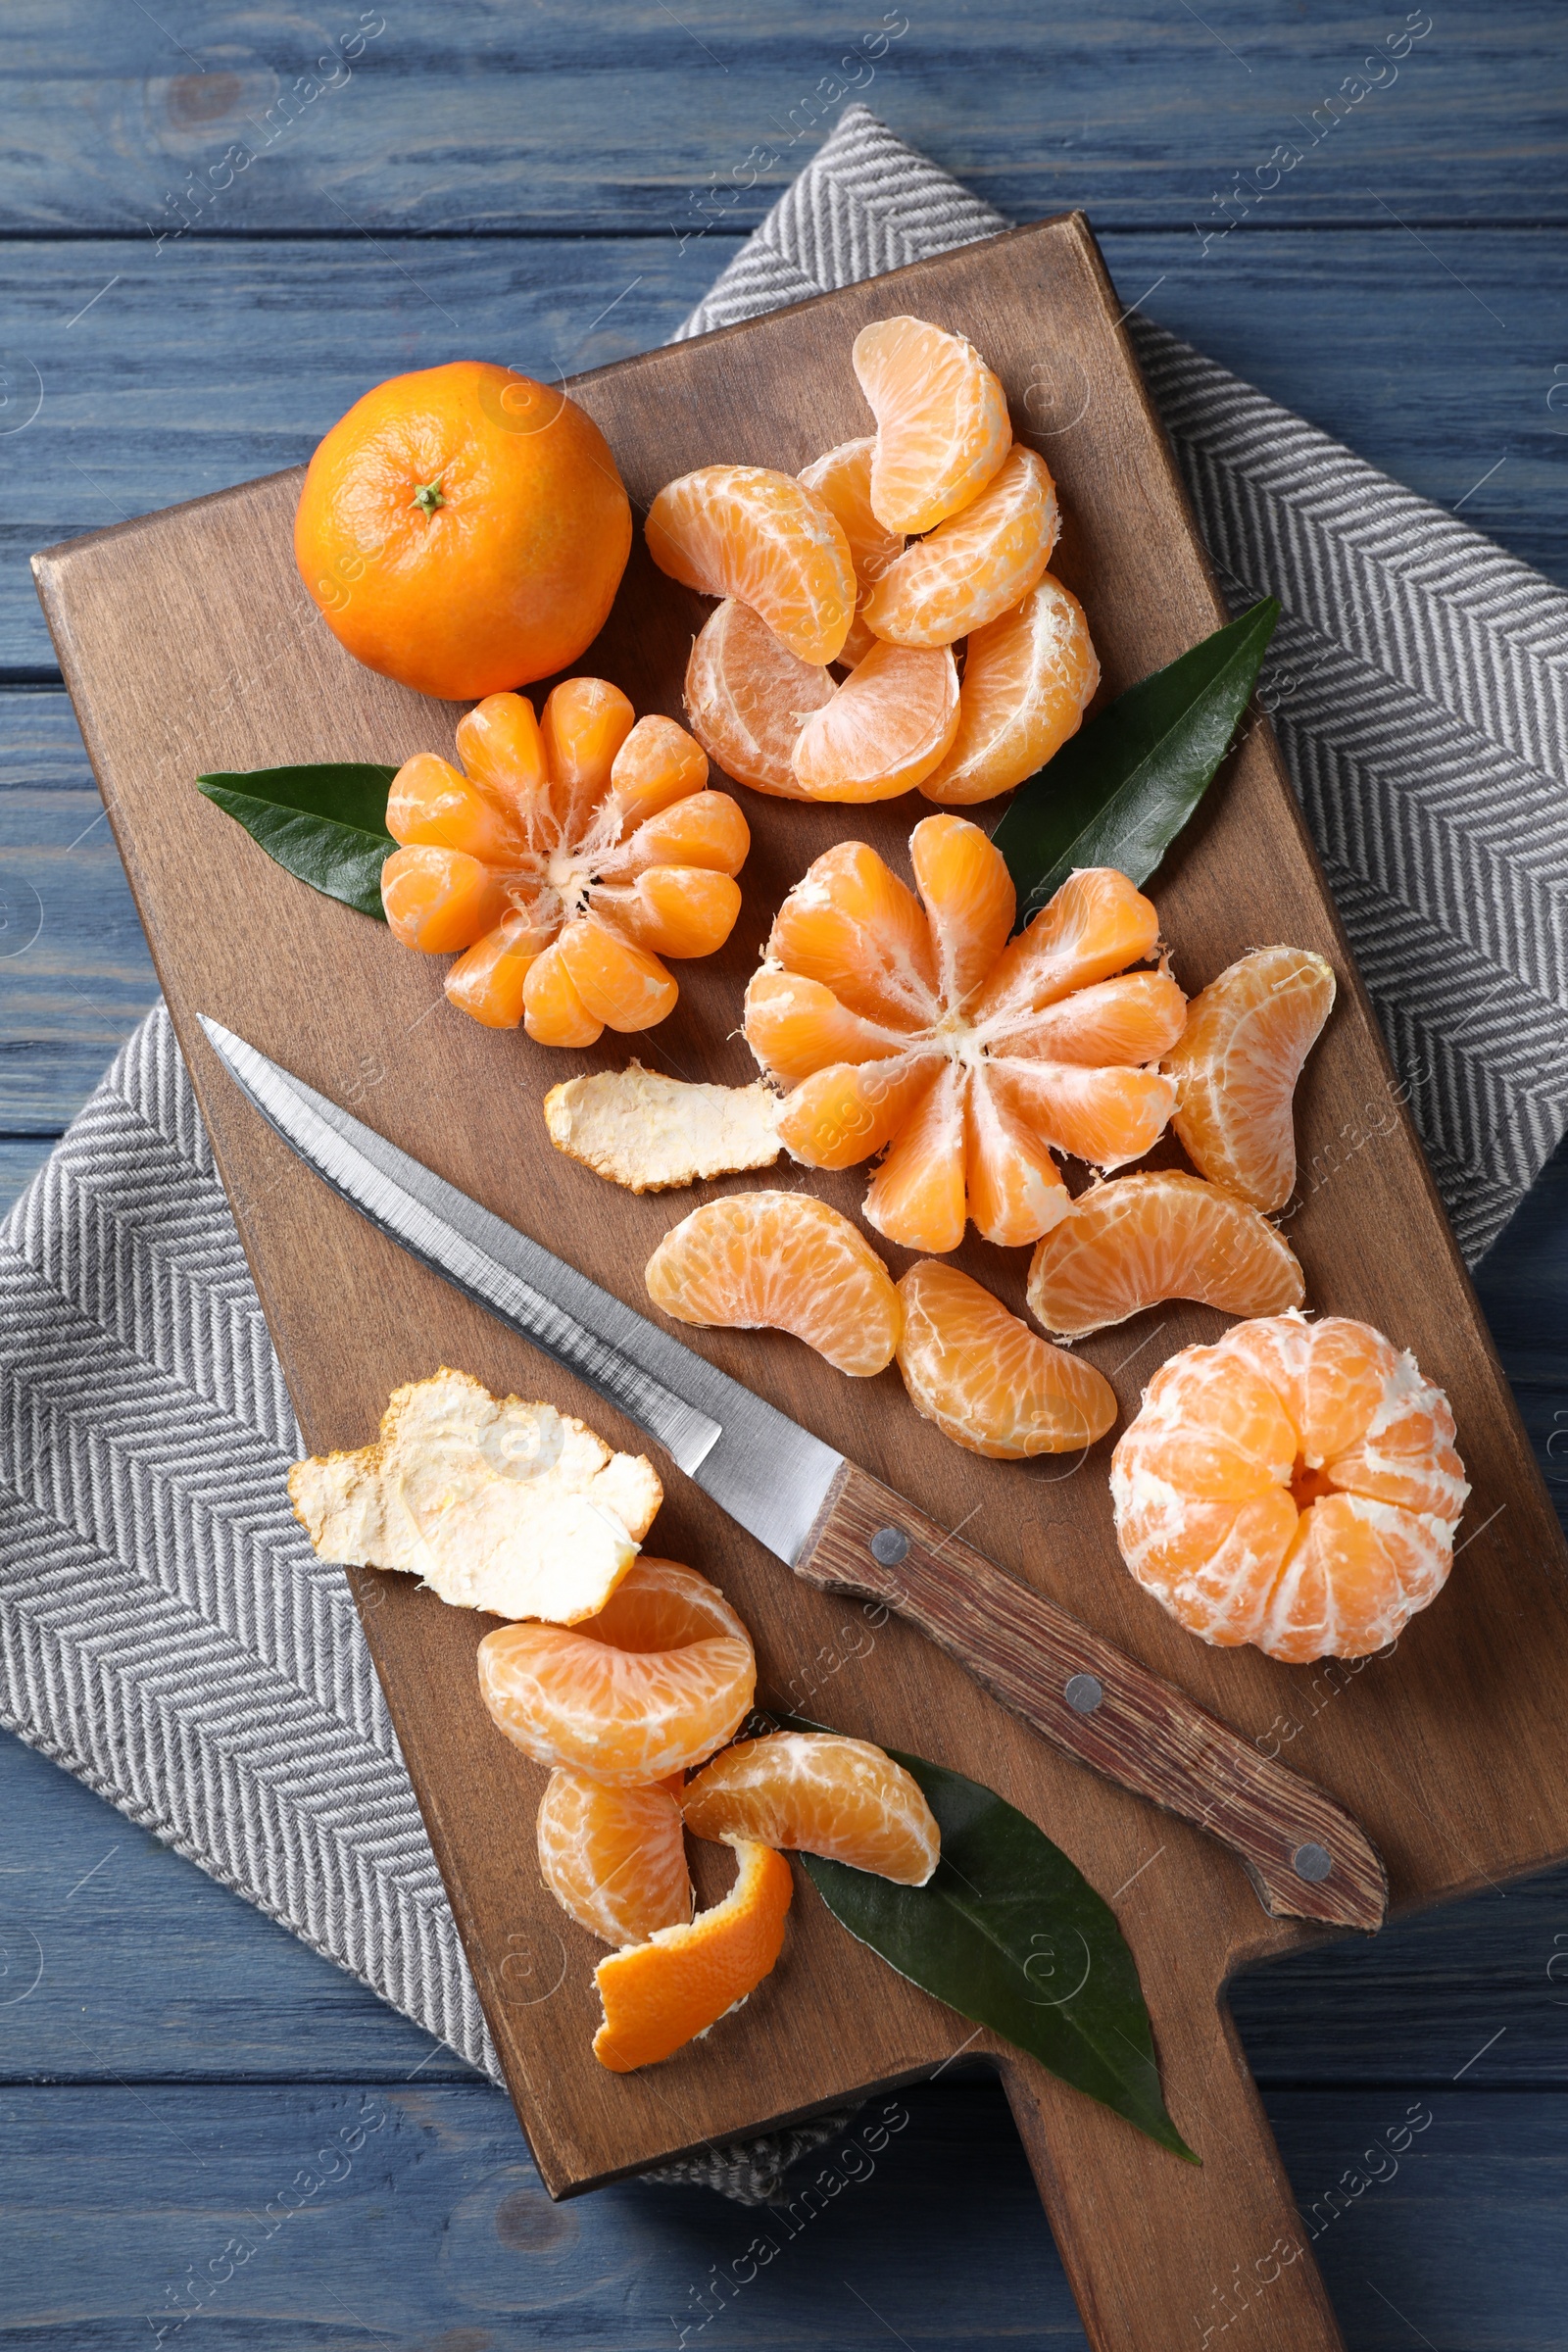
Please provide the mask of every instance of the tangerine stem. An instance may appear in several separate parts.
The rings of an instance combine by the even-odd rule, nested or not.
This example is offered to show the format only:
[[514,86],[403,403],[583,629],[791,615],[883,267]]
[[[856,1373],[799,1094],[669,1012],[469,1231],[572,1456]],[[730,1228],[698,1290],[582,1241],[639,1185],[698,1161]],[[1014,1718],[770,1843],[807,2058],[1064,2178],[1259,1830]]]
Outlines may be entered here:
[[436,480],[416,486],[413,501],[425,515],[430,515],[445,503],[441,480]]

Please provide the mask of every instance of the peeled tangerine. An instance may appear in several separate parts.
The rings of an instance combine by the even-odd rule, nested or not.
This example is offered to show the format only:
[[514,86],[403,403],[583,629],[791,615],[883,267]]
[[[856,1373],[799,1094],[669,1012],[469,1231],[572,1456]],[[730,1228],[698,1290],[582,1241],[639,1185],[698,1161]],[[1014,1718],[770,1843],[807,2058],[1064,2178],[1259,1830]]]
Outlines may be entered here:
[[719,1591],[693,1570],[668,1560],[640,1557],[597,1614],[570,1624],[514,1624],[487,1634],[477,1652],[481,1694],[498,1728],[537,1762],[577,1772],[620,1788],[645,1788],[704,1759],[732,1737],[752,1705],[756,1677],[754,1648],[744,1624]]
[[1109,1431],[1117,1416],[1116,1393],[1094,1367],[1041,1339],[978,1283],[949,1264],[927,1259],[908,1269],[898,1286],[905,1315],[897,1361],[914,1407],[955,1443],[991,1459],[1016,1459],[1084,1449]]
[[693,1325],[781,1329],[802,1340],[849,1376],[865,1377],[881,1372],[894,1356],[903,1323],[900,1298],[880,1258],[849,1220],[827,1203],[802,1193],[764,1192],[730,1196],[705,1203],[667,1233],[646,1267],[646,1287],[655,1304],[673,1317]]
[[1447,1399],[1389,1339],[1367,1325],[1338,1317],[1313,1324],[1292,1313],[1237,1325],[1215,1346],[1188,1348],[1160,1368],[1113,1457],[1111,1484],[1121,1554],[1137,1580],[1187,1628],[1217,1646],[1250,1642],[1285,1663],[1368,1655],[1391,1642],[1439,1592],[1451,1567],[1454,1536],[1468,1494]]
[[757,1839],[770,1846],[808,1851],[907,1886],[925,1886],[940,1859],[940,1830],[914,1778],[881,1749],[865,1741],[830,1733],[781,1733],[732,1743],[688,1783],[679,1798],[686,1826],[700,1838],[737,1844]]
[[538,1043],[565,1047],[590,1046],[605,1028],[637,1032],[667,1017],[679,991],[661,958],[706,956],[725,943],[740,908],[739,873],[751,843],[747,822],[732,797],[706,789],[709,762],[699,745],[673,720],[654,714],[637,721],[626,696],[606,680],[578,676],[553,689],[539,720],[527,699],[509,692],[487,696],[458,723],[456,744],[466,773],[432,753],[406,761],[390,788],[386,824],[400,845],[382,868],[382,899],[389,925],[403,944],[431,955],[463,951],[444,981],[448,999],[490,1028],[524,1027]]
[[1167,1299],[1187,1299],[1238,1315],[1270,1314],[1302,1305],[1305,1286],[1298,1262],[1281,1235],[1259,1212],[1219,1186],[1178,1171],[1149,1171],[1090,1189],[1038,1245],[1030,1265],[1027,1289],[1029,1308],[1048,1331],[1068,1340],[1088,1336]]
[[660,1480],[646,1457],[613,1453],[589,1428],[547,1404],[496,1398],[471,1377],[443,1367],[433,1378],[396,1391],[387,1407],[376,1444],[295,1463],[288,1482],[292,1507],[323,1560],[416,1574],[446,1601],[513,1618],[548,1618],[563,1626],[596,1616],[626,1578],[663,1495]]
[[1224,1184],[1262,1210],[1280,1210],[1294,1192],[1297,1165],[1293,1115],[1294,1094],[1298,1074],[1333,1006],[1337,986],[1332,968],[1322,955],[1277,945],[1255,951],[1229,966],[1191,1003],[1185,1031],[1163,1065],[1179,1087],[1173,1126],[1189,1156],[1203,1175]]
[[1133,970],[1158,952],[1156,909],[1122,873],[1105,867],[1076,871],[1019,935],[1011,938],[1016,896],[1003,857],[976,824],[946,813],[925,818],[909,837],[918,900],[865,843],[844,841],[818,858],[783,903],[747,996],[745,1033],[761,1066],[791,1090],[779,1112],[779,1133],[790,1153],[807,1165],[840,1170],[887,1151],[866,1194],[866,1218],[897,1245],[940,1255],[957,1248],[969,1219],[986,1239],[1006,1247],[1030,1243],[1058,1224],[1072,1205],[1054,1154],[1065,1153],[1104,1169],[1143,1156],[1166,1128],[1176,1086],[1154,1066],[1182,1032],[1186,999],[1164,969]]

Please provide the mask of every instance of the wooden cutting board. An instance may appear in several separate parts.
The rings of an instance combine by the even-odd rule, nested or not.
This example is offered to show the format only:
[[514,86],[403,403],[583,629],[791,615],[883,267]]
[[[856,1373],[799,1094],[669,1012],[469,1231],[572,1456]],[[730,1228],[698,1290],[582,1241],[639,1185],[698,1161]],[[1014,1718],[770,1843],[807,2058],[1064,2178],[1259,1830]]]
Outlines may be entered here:
[[[396,1577],[353,1577],[368,1633],[506,2074],[547,2187],[558,2195],[931,2072],[962,2051],[1000,2066],[1093,2343],[1126,2352],[1201,2346],[1246,2308],[1253,2345],[1306,2352],[1341,2341],[1222,1997],[1231,1972],[1313,1933],[1264,1916],[1239,1865],[1210,1841],[1061,1758],[911,1632],[802,1587],[662,1460],[667,1497],[650,1544],[718,1580],[756,1632],[762,1690],[842,1727],[969,1771],[1040,1821],[1116,1908],[1143,1974],[1172,2115],[1204,2163],[1192,2169],[908,1985],[843,1935],[801,1877],[784,1959],[741,2014],[661,2068],[615,2078],[593,2060],[595,1946],[543,1892],[532,1853],[539,1773],[494,1730],[476,1698],[473,1654],[484,1624]],[[291,472],[69,544],[37,559],[40,592],[307,1440],[315,1449],[365,1443],[391,1389],[445,1362],[585,1416],[614,1444],[641,1450],[638,1432],[373,1232],[292,1158],[229,1085],[195,1023],[207,1011],[636,1305],[657,1239],[703,1197],[777,1180],[856,1209],[865,1181],[794,1170],[641,1200],[607,1186],[549,1148],[539,1102],[559,1078],[625,1060],[618,1040],[581,1055],[484,1031],[444,1004],[442,968],[285,875],[193,787],[198,771],[450,750],[457,714],[358,668],[322,626],[296,578],[289,536],[300,476]],[[1113,1545],[1105,1442],[1087,1458],[994,1464],[953,1447],[910,1409],[896,1373],[852,1383],[779,1334],[681,1334],[707,1354],[1346,1802],[1382,1847],[1399,1905],[1431,1901],[1568,1857],[1559,1712],[1568,1675],[1565,1548],[1412,1132],[1265,722],[1253,725],[1153,892],[1189,992],[1252,945],[1284,940],[1330,956],[1342,996],[1298,1098],[1304,1195],[1289,1226],[1315,1308],[1368,1318],[1407,1345],[1451,1396],[1474,1488],[1450,1586],[1389,1655],[1356,1668],[1293,1669],[1196,1642],[1132,1583]],[[572,389],[609,435],[638,513],[668,477],[718,460],[794,468],[869,425],[849,360],[860,324],[906,310],[971,336],[1006,384],[1019,435],[1040,447],[1059,481],[1066,522],[1055,567],[1084,599],[1111,693],[1166,662],[1224,614],[1088,226],[1070,216],[581,378]],[[669,1072],[744,1083],[754,1072],[737,1031],[743,986],[779,899],[835,839],[864,837],[906,872],[906,834],[928,804],[816,809],[740,793],[755,833],[740,922],[725,954],[682,968],[678,1011],[634,1049]],[[609,626],[579,667],[612,677],[642,710],[680,715],[684,657],[706,607],[653,570],[638,543]],[[1209,1310],[1175,1306],[1085,1344],[1130,1414],[1158,1361],[1223,1327]],[[969,1241],[958,1260],[1021,1311],[1026,1255]],[[696,1869],[705,1902],[728,1882],[728,1859],[705,1848]]]

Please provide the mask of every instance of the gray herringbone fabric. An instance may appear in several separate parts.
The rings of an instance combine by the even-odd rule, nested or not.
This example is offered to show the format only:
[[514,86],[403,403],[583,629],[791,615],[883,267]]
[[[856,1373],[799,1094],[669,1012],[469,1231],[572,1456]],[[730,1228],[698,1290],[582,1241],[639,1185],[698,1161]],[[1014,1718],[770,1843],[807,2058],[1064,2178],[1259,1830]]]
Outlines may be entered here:
[[[292,1412],[165,1012],[152,1013],[0,1233],[1,1721],[493,2075],[494,2055],[343,1578],[316,1561],[286,1507],[283,1474],[299,1444]],[[1272,591],[1285,605],[1265,697],[1462,1244],[1473,1260],[1494,1238],[1568,1124],[1568,979],[1557,908],[1568,881],[1567,598],[1448,515],[1414,497],[1155,327],[1135,320],[1142,357],[1219,570],[1239,600]],[[694,334],[995,232],[1001,218],[855,106],[682,330]],[[799,2139],[787,2135],[676,2171],[748,2198],[765,2193]]]

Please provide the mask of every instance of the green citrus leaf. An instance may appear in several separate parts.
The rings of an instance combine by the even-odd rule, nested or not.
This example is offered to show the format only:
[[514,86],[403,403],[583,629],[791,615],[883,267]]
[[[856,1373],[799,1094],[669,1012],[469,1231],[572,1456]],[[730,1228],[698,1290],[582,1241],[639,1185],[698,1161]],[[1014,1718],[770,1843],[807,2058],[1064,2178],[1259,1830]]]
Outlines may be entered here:
[[[1054,2075],[1115,2111],[1165,2148],[1192,2162],[1200,2161],[1179,2134],[1163,2103],[1150,2022],[1133,1958],[1108,1905],[1036,1825],[993,1791],[943,1766],[889,1748],[924,1792],[941,1831],[942,1858],[925,1887],[908,1887],[820,1856],[800,1856],[825,1903],[849,1932],[929,1994],[1039,2059]],[[819,1731],[826,1727],[769,1710],[761,1720],[791,1730]]]
[[1281,606],[1268,597],[1160,670],[1125,691],[1085,725],[1045,767],[1021,784],[992,837],[1004,857],[1017,891],[1019,926],[1047,904],[1075,867],[1113,866],[1141,885],[1156,870],[1166,851],[1194,813],[1228,748],[1252,691]]
[[396,845],[384,822],[388,791],[397,769],[377,763],[332,762],[200,776],[196,781],[203,794],[233,817],[275,861],[317,890],[384,922],[380,894],[381,865]]

